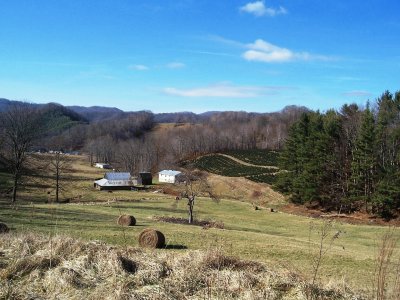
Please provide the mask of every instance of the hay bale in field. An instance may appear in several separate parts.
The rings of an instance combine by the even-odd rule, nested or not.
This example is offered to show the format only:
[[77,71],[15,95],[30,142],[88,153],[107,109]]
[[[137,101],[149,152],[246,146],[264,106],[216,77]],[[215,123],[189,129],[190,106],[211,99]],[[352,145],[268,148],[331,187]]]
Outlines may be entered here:
[[165,247],[165,237],[161,232],[154,229],[148,228],[147,228],[140,233],[139,238],[139,244],[141,247],[152,248],[161,248]]
[[9,230],[8,226],[4,223],[1,223],[0,221],[0,235],[1,233],[5,233],[9,232]]
[[136,220],[133,216],[127,215],[120,215],[118,219],[118,225],[125,226],[134,226],[136,224]]

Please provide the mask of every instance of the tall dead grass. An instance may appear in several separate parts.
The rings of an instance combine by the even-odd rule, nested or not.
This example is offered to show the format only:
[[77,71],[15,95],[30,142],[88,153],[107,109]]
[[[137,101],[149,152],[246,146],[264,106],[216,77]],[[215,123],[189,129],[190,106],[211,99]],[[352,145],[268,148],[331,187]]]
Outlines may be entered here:
[[[307,283],[294,273],[287,271],[277,271],[257,262],[245,261],[236,258],[225,256],[221,249],[212,249],[205,251],[186,251],[179,253],[167,250],[146,250],[129,247],[125,249],[108,245],[97,241],[85,242],[64,236],[53,236],[50,244],[49,237],[33,234],[13,234],[3,235],[0,241],[0,299],[169,299],[306,299]],[[345,289],[340,290],[320,287],[315,294],[315,299],[360,299]]]
[[375,262],[375,270],[373,280],[372,298],[379,300],[396,300],[400,299],[400,254],[397,246],[400,238],[397,228],[391,227],[382,236],[378,246]]

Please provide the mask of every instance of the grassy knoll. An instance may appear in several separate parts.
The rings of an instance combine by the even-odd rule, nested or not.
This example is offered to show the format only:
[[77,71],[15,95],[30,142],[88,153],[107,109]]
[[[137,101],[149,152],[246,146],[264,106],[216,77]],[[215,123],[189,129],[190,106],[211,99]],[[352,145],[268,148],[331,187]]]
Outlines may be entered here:
[[[282,213],[272,213],[267,210],[254,210],[250,203],[231,200],[222,200],[218,203],[206,198],[199,198],[195,205],[195,218],[224,222],[225,229],[206,229],[196,226],[158,222],[154,220],[153,216],[166,216],[186,218],[187,203],[183,200],[175,202],[174,197],[159,193],[122,191],[110,193],[95,190],[92,185],[92,180],[101,176],[103,171],[88,167],[83,158],[77,157],[73,166],[74,171],[68,181],[69,190],[67,196],[72,199],[70,204],[51,204],[45,203],[48,197],[46,192],[51,186],[46,179],[42,182],[36,178],[27,178],[30,183],[21,193],[21,197],[16,206],[12,207],[6,195],[0,195],[0,221],[7,223],[14,232],[34,231],[51,235],[61,233],[87,240],[101,240],[112,244],[137,246],[137,237],[144,228],[153,227],[164,232],[169,249],[160,251],[186,251],[181,248],[194,249],[207,249],[220,245],[228,255],[271,263],[277,266],[283,266],[299,271],[307,276],[311,275],[311,261],[317,251],[318,239],[317,234],[318,226],[311,230],[311,248],[309,241],[311,221],[318,225],[320,221]],[[363,289],[369,287],[374,262],[376,241],[382,236],[386,228],[375,226],[337,224],[343,233],[330,250],[323,262],[321,271],[324,281],[335,280],[348,282],[358,289]],[[116,224],[116,219],[121,214],[131,214],[135,216],[138,226],[123,229]]]
[[277,166],[278,164],[279,152],[275,151],[268,150],[262,149],[252,149],[250,150],[232,150],[225,152],[228,155],[232,156],[245,162],[250,163],[255,165],[266,166]]
[[278,170],[273,169],[254,166],[250,166],[244,165],[229,158],[225,156],[216,154],[203,156],[195,160],[194,163],[196,167],[205,171],[219,175],[233,177],[244,177],[253,181],[258,182],[262,182],[270,184],[274,183],[275,177],[274,173]]

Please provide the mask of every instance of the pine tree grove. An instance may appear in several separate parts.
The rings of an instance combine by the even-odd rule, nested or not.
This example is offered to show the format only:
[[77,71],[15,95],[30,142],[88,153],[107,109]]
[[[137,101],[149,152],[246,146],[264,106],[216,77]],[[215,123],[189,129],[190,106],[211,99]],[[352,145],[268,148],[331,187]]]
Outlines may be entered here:
[[302,204],[315,205],[327,210],[335,210],[339,212],[351,212],[360,210],[390,218],[398,215],[400,207],[400,91],[393,94],[387,91],[376,101],[372,108],[368,102],[365,109],[361,109],[355,104],[345,105],[338,111],[330,110],[325,113],[315,112],[304,113],[300,120],[291,127],[280,161],[281,170],[275,188],[289,195],[293,202]]

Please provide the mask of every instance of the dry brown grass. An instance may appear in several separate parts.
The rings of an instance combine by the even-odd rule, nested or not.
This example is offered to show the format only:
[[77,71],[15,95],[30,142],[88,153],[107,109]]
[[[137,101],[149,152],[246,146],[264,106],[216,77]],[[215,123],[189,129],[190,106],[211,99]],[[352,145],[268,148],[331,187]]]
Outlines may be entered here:
[[222,198],[229,199],[236,199],[238,200],[249,199],[249,201],[257,201],[256,205],[261,206],[278,206],[283,205],[287,203],[283,195],[274,191],[268,184],[261,183],[257,183],[244,178],[238,177],[226,177],[213,174],[210,174],[208,178],[214,193],[218,195]]
[[[0,299],[175,299],[305,299],[305,292],[309,287],[301,278],[290,272],[273,270],[260,263],[246,261],[226,256],[221,249],[211,249],[207,251],[186,251],[179,253],[166,250],[158,251],[133,248],[122,249],[94,241],[87,243],[64,236],[54,236],[50,242],[50,237],[30,234],[19,235],[15,234],[5,234],[0,241],[0,266]],[[338,289],[315,288],[315,299],[359,299],[344,288]]]
[[396,300],[400,299],[400,260],[397,246],[399,242],[399,235],[395,227],[388,229],[383,236],[378,246],[375,264],[375,269],[373,281],[373,298],[379,300]]

